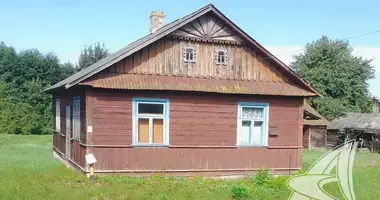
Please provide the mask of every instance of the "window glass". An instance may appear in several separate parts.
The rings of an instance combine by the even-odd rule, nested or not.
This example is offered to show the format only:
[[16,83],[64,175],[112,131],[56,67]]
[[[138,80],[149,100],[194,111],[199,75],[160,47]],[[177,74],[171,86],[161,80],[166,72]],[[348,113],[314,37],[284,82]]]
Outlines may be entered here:
[[144,118],[140,118],[139,120],[138,118],[138,143],[149,143],[149,119]]
[[243,107],[242,110],[242,117],[245,118],[263,118],[263,110],[264,110],[263,108],[249,107]]
[[155,100],[145,99],[139,100],[134,100],[133,107],[134,105],[133,122],[133,145],[168,145],[169,132],[169,125],[168,121],[169,119],[168,115],[169,111],[169,103],[167,100],[153,99]]
[[184,47],[183,54],[184,62],[188,63],[187,62],[195,63],[196,57],[196,52],[195,54],[196,50],[192,47]]
[[218,62],[220,63],[224,63],[225,61],[225,52],[223,51],[218,51]]
[[76,97],[75,97],[73,101],[73,119],[72,135],[74,139],[76,139],[80,140],[80,125],[81,121],[80,112],[80,99]]
[[249,144],[250,142],[251,123],[251,121],[242,121],[242,125],[240,129],[240,143],[243,144]]
[[262,128],[263,122],[261,121],[255,121],[254,124],[252,132],[253,133],[252,135],[253,143],[258,145],[262,144],[263,135],[263,131]]
[[155,104],[143,103],[139,103],[138,106],[138,114],[163,114],[163,110],[164,106],[163,104]]
[[261,146],[267,146],[268,134],[268,124],[266,116],[268,115],[268,105],[263,103],[245,103],[243,104],[239,104],[238,108],[240,113],[238,120],[238,128],[237,145]]
[[60,114],[61,116],[60,111],[60,99],[56,99],[56,104],[55,102],[56,110],[56,114],[55,118],[56,122],[55,120],[56,131],[59,132],[60,132],[60,121],[61,123],[60,118]]
[[153,119],[153,139],[152,137],[153,143],[158,144],[162,144],[163,142],[163,119]]

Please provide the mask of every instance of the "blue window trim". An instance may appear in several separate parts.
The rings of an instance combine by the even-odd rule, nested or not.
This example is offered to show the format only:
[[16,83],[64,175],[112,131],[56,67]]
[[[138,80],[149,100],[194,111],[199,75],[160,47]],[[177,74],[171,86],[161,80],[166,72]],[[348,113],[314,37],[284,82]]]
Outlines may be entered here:
[[[132,145],[138,147],[167,147],[169,144],[169,121],[170,117],[169,116],[170,104],[169,99],[159,98],[145,98],[135,97],[133,98],[132,99]],[[154,104],[155,103],[164,104],[164,123],[163,144],[139,144],[138,142],[137,123],[138,113],[137,115],[138,107],[138,103],[150,103]],[[147,115],[143,117],[154,117],[156,116],[151,116]]]
[[[268,147],[269,132],[269,103],[246,102],[238,102],[237,122],[236,146],[239,147]],[[262,144],[240,144],[240,137],[241,117],[240,119],[242,107],[250,107],[263,108],[264,110],[263,122],[262,137]],[[252,133],[250,128],[250,130],[250,141],[251,139],[251,135]],[[253,123],[252,126],[254,125]]]

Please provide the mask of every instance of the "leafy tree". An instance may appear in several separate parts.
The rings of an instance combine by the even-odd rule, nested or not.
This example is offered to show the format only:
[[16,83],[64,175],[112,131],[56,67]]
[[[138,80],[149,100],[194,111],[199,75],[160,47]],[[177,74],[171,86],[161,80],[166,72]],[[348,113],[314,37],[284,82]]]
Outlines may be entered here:
[[76,70],[71,63],[59,64],[59,59],[52,52],[45,55],[34,49],[25,50],[18,53],[13,47],[7,47],[4,43],[0,42],[0,134],[49,134],[51,131],[51,96],[43,91],[49,86],[69,76]]
[[324,98],[319,97],[310,99],[310,103],[323,115],[330,120],[344,116],[348,112],[371,112],[371,102],[372,98],[369,92],[367,80],[374,78],[374,69],[371,65],[371,61],[352,55],[352,48],[347,40],[332,40],[325,36],[323,37],[311,43],[307,44],[304,53],[295,56],[295,61],[290,65],[293,69],[319,91],[320,91]]
[[80,55],[79,57],[79,61],[78,63],[79,69],[82,69],[87,67],[95,63],[100,60],[109,55],[109,50],[105,48],[105,45],[98,42],[99,43],[94,43],[93,45],[87,46],[82,50]]

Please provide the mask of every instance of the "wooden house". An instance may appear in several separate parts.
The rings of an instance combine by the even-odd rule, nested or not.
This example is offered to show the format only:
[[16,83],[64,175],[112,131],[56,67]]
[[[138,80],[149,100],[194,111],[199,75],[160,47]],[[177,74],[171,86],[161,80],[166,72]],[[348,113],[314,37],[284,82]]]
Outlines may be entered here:
[[163,12],[152,12],[151,17],[150,33],[107,57],[47,89],[53,94],[53,111],[54,119],[53,152],[70,165],[88,174],[89,168],[85,160],[85,155],[92,153],[96,157],[95,173],[120,173],[144,175],[155,173],[161,173],[179,175],[201,175],[205,176],[247,174],[267,166],[277,173],[287,173],[301,168],[303,113],[304,98],[318,95],[317,91],[310,86],[287,66],[275,57],[236,25],[212,5],[208,5],[192,13],[165,25]]
[[312,148],[327,148],[328,141],[327,126],[331,123],[327,120],[320,114],[309,104],[305,101],[304,103],[304,107],[303,134],[303,146],[305,149]]

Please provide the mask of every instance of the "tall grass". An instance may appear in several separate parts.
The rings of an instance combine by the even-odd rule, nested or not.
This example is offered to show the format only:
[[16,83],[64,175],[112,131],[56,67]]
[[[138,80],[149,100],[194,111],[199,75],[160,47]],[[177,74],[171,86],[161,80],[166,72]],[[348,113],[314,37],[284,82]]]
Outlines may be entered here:
[[[51,136],[28,136],[0,135],[0,199],[111,199],[157,199],[161,200],[178,199],[265,199],[287,199],[290,193],[286,186],[287,177],[269,178],[264,171],[256,176],[237,180],[224,180],[204,179],[200,177],[185,178],[181,177],[167,177],[160,175],[142,178],[138,177],[103,176],[91,181],[82,174],[67,168],[58,161],[53,159],[51,148]],[[379,154],[358,153],[354,169],[354,181],[355,189],[358,199],[378,199],[380,195],[380,158]],[[323,153],[319,151],[304,151],[303,166],[307,167]],[[336,185],[329,185],[325,188],[336,196],[340,195]]]

